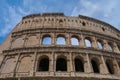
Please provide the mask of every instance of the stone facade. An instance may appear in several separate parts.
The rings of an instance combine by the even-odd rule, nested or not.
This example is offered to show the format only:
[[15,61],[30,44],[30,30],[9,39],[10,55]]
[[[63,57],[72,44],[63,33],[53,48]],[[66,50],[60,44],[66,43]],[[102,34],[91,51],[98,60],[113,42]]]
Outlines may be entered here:
[[[104,22],[91,18],[84,16],[79,15],[78,17],[72,17],[66,16],[62,13],[45,13],[43,14],[36,14],[25,16],[20,23],[18,23],[14,29],[9,35],[5,41],[0,45],[0,80],[62,80],[74,80],[72,79],[79,80],[102,80],[100,79],[107,80],[120,80],[120,31],[115,28],[112,26]],[[48,40],[49,37],[49,43],[44,42],[44,40]],[[65,42],[59,42],[59,38],[60,38]]]

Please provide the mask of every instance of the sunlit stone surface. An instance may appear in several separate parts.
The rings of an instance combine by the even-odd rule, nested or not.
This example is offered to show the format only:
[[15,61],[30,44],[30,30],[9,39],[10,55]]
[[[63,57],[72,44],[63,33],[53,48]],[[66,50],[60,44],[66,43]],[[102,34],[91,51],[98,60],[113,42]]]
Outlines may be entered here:
[[112,26],[104,22],[88,17],[80,15],[75,17],[71,16],[66,16],[62,13],[45,13],[41,14],[34,14],[23,17],[23,18],[16,26],[6,39],[0,46],[0,80],[115,80],[120,80],[120,31],[115,28]]

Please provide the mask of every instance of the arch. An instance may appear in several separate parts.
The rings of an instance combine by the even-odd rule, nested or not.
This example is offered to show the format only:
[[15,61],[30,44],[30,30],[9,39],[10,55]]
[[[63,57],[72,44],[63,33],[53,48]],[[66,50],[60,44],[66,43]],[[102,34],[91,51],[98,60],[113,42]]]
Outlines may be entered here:
[[92,60],[91,58],[91,62],[94,74],[95,73],[100,73],[100,71],[99,60],[97,58],[93,58]]
[[67,60],[64,58],[63,57],[59,57],[58,59],[57,57],[56,64],[56,71],[67,71]]
[[78,72],[84,72],[84,63],[82,58],[78,57],[77,56],[74,60],[75,67],[75,71]]
[[1,73],[9,73],[14,72],[15,64],[16,66],[15,58],[10,58],[5,61],[5,64],[2,65],[2,69]]
[[28,39],[26,45],[26,46],[30,47],[28,46],[35,46],[39,44],[39,40],[38,40],[36,35],[32,35],[28,36]]
[[113,51],[113,44],[109,42],[108,43],[108,47],[110,51]]
[[64,35],[58,35],[57,38],[57,44],[60,45],[65,45],[66,43],[66,37],[65,39]]
[[106,59],[106,64],[108,71],[110,74],[114,74],[113,62],[112,61],[108,59],[107,61]]
[[50,45],[52,41],[52,39],[50,35],[44,35],[42,38],[42,44],[45,45]]
[[97,40],[97,44],[99,49],[103,49],[103,42],[101,40]]
[[31,56],[23,56],[20,61],[19,65],[18,66],[18,71],[16,72],[30,72],[30,71],[32,68],[32,60]]
[[12,48],[19,48],[23,46],[24,42],[23,38],[21,36],[20,38],[16,38],[12,43]]
[[86,39],[85,37],[85,43],[86,47],[92,47],[92,43],[91,39],[87,37]]
[[49,71],[49,59],[46,55],[45,57],[43,56],[39,59],[38,66],[38,71]]
[[71,45],[79,45],[79,38],[76,36],[72,36],[71,39]]

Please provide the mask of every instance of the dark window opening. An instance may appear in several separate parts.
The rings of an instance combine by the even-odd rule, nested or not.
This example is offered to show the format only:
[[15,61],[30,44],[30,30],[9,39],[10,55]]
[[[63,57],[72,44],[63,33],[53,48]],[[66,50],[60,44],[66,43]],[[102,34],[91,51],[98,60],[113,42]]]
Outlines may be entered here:
[[75,64],[75,71],[80,72],[84,72],[84,65],[82,61],[83,60],[77,59],[74,60]]
[[86,25],[85,22],[82,22],[82,25],[85,26]]
[[99,67],[98,63],[94,60],[91,60],[92,65],[94,73],[100,73]]
[[102,30],[105,31],[105,28],[102,27]]
[[64,21],[61,19],[60,18],[59,23],[62,23]]
[[40,60],[38,68],[38,71],[48,71],[49,69],[49,59],[47,58],[43,58],[45,59]]
[[57,58],[56,67],[56,71],[67,71],[67,61],[63,58],[59,58],[58,60]]
[[106,65],[110,74],[114,74],[114,71],[112,63],[108,61],[106,61]]

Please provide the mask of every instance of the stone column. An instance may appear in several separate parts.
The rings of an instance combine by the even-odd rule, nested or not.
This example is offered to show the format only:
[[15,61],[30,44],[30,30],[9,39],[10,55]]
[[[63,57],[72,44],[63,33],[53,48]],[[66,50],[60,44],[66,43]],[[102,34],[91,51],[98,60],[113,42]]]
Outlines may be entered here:
[[96,49],[98,49],[98,47],[95,37],[93,37],[92,40],[92,47]]
[[99,73],[108,74],[109,74],[105,61],[102,55],[101,57],[102,63],[100,67],[101,67],[101,71],[100,69],[101,72]]
[[92,70],[90,61],[89,56],[87,53],[86,56],[84,66],[86,74],[87,73],[89,73],[94,72]]
[[107,51],[109,50],[107,41],[105,39],[104,41],[104,50]]
[[42,44],[42,34],[40,34],[39,41],[40,45],[39,43],[40,47]]
[[35,76],[35,71],[36,73],[35,67],[36,69],[36,61],[37,57],[36,59],[37,55],[37,52],[34,52],[33,61],[32,70],[32,74],[31,75]]
[[120,72],[118,63],[116,59],[114,57],[113,64],[114,72],[116,75],[120,75]]
[[71,74],[71,76],[75,76],[74,71],[74,67],[72,54],[70,51],[69,56],[69,65],[68,65],[70,70],[69,71]]
[[68,33],[66,37],[66,42],[67,46],[70,46],[70,35]]
[[17,59],[16,60],[16,64],[14,70],[14,76],[16,76],[17,69],[19,65],[19,60],[21,53],[18,53]]
[[54,52],[52,52],[52,54],[50,56],[50,60],[49,69],[50,75],[52,75],[53,77],[54,73]]
[[55,41],[54,34],[52,34],[51,37],[51,44],[54,45],[55,45]]
[[113,47],[113,51],[117,53],[120,53],[120,52],[116,43],[114,41]]
[[85,43],[83,35],[81,35],[80,46],[84,48],[85,48]]

